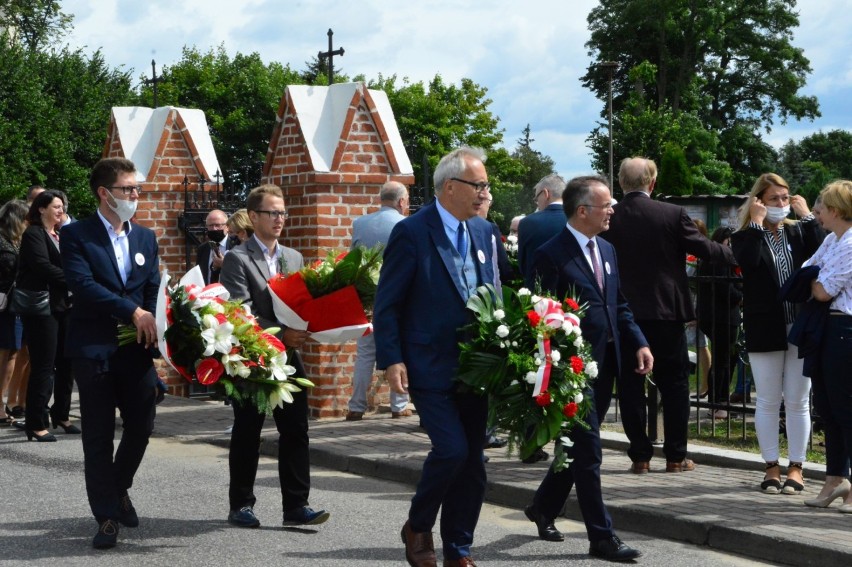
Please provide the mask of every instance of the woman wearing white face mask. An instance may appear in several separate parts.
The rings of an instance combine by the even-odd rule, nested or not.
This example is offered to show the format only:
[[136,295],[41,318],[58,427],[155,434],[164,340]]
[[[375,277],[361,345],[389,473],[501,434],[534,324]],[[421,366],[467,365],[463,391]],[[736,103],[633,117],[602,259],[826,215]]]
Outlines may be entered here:
[[[810,379],[802,375],[803,361],[798,358],[798,348],[788,344],[787,337],[796,313],[794,304],[777,300],[779,288],[817,249],[825,236],[803,197],[797,195],[791,196],[788,184],[778,175],[769,172],[758,178],[739,214],[739,230],[732,235],[733,251],[742,271],[743,283],[743,317],[746,347],[757,391],[755,427],[766,470],[760,489],[767,494],[799,494],[803,489],[802,464],[805,459],[811,421],[809,403]],[[782,399],[785,407],[789,462],[786,480],[782,487],[779,460],[779,419]],[[800,220],[788,219],[791,209]]]

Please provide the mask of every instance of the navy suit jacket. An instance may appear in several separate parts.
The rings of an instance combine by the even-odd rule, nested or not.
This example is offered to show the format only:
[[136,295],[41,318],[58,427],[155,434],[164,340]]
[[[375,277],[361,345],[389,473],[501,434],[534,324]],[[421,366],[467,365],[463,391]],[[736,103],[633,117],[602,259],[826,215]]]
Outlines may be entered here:
[[550,204],[544,209],[521,219],[518,229],[518,259],[521,275],[528,280],[533,270],[533,260],[535,252],[540,246],[559,233],[561,229],[565,227],[567,220],[561,203]]
[[66,340],[66,357],[106,360],[118,349],[117,328],[119,323],[131,324],[133,311],[138,307],[155,314],[160,279],[157,241],[153,231],[140,225],[132,224],[128,239],[131,268],[126,284],[122,282],[112,244],[100,218],[96,213],[89,218],[65,226],[61,233],[61,257],[67,283],[73,298],[73,307],[70,311]]
[[557,294],[557,299],[563,299],[574,291],[580,304],[585,303],[589,306],[580,323],[584,339],[591,344],[593,360],[603,365],[607,342],[612,336],[616,352],[616,362],[620,367],[622,346],[634,352],[648,343],[635,321],[626,300],[621,291],[617,260],[613,246],[600,238],[595,239],[601,255],[604,284],[604,293],[598,287],[592,269],[573,234],[565,227],[558,235],[549,240],[536,251],[533,262],[533,278],[540,278],[542,290]]
[[[410,388],[440,391],[448,391],[454,388],[454,378],[457,372],[459,353],[458,343],[464,338],[460,328],[473,320],[473,313],[466,309],[465,291],[453,258],[454,246],[447,237],[436,205],[432,203],[394,226],[386,249],[374,307],[374,320],[377,368],[384,369],[395,363],[405,362]],[[477,217],[466,220],[471,242],[471,254],[478,273],[478,285],[495,282],[492,258],[492,230],[489,222]]]

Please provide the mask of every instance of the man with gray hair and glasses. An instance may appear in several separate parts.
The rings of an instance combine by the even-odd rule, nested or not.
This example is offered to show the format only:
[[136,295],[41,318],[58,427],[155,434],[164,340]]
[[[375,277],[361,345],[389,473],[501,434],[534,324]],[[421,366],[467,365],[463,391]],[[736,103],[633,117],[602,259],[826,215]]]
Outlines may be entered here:
[[560,232],[566,222],[562,204],[562,197],[566,184],[563,178],[556,174],[549,174],[540,180],[534,187],[534,201],[538,211],[520,220],[518,227],[518,262],[521,273],[526,280],[531,274],[534,253],[539,246]]

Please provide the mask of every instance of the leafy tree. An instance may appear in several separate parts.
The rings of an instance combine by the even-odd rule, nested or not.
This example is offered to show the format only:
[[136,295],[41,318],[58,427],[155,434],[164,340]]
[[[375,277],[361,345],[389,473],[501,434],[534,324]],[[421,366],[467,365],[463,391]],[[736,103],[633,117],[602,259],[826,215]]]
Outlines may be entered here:
[[[701,155],[708,150],[695,151],[682,143],[692,169],[703,167],[695,158],[727,163],[732,169],[729,186],[719,185],[706,176],[701,184],[720,192],[730,191],[760,173],[774,155],[761,139],[760,128],[771,129],[775,115],[784,123],[789,119],[811,119],[820,115],[816,98],[800,94],[811,65],[801,50],[792,45],[792,32],[798,24],[794,0],[720,0],[708,3],[695,0],[602,0],[587,16],[592,36],[586,45],[594,61],[582,78],[583,84],[603,99],[609,88],[609,72],[596,62],[610,60],[617,62],[622,71],[613,74],[613,107],[616,114],[632,112],[641,125],[662,124],[669,118],[679,120],[681,113],[691,113],[701,127],[717,138],[713,155]],[[634,143],[643,141],[636,131],[629,131],[633,138],[626,138],[620,145],[630,154],[642,153],[643,147]],[[593,134],[593,148],[599,161],[606,157],[596,140],[599,130]],[[636,69],[647,72],[649,64],[654,66],[652,77],[634,75]],[[710,167],[707,172],[724,173],[719,167]],[[615,137],[623,136],[624,130],[614,129]]]
[[0,0],[0,28],[7,28],[11,30],[13,39],[18,41],[30,51],[37,51],[59,40],[71,27],[73,16],[61,12],[60,2],[53,0]]
[[129,74],[107,68],[100,51],[87,58],[81,51],[62,51],[46,53],[31,51],[0,38],[0,120],[0,200],[22,196],[27,186],[37,183],[66,191],[69,195],[72,214],[79,215],[93,210],[95,204],[88,187],[88,172],[101,155],[111,107],[129,104],[132,94]]
[[673,195],[691,195],[693,192],[692,180],[683,149],[674,144],[668,144],[665,148],[662,157],[657,183],[657,187],[661,188],[666,194]]
[[[214,147],[223,174],[226,178],[226,187],[239,193],[259,183],[262,164],[265,159],[280,99],[287,85],[303,83],[298,73],[278,63],[265,64],[257,53],[246,55],[237,53],[232,59],[226,51],[223,43],[218,48],[202,53],[195,48],[184,47],[181,60],[173,65],[163,67],[162,80],[158,87],[158,104],[201,109],[205,112]],[[151,106],[153,101],[153,88],[146,85],[141,88],[138,104]]]
[[821,131],[806,137],[798,142],[790,141],[782,147],[780,151],[778,172],[787,180],[794,192],[802,193],[811,203],[823,186],[834,179],[841,178],[848,179],[852,178],[852,133],[845,130],[832,130],[826,133]]

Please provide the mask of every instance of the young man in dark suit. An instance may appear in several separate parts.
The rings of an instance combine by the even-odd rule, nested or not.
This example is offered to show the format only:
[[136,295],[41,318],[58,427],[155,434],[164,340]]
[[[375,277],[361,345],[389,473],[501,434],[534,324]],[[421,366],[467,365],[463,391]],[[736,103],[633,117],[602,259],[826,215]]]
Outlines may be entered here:
[[[660,392],[664,416],[664,453],[667,461],[666,472],[684,472],[694,470],[695,465],[687,456],[687,437],[689,413],[688,357],[683,324],[696,319],[689,291],[685,263],[686,254],[691,254],[702,260],[735,265],[731,248],[711,241],[701,234],[683,207],[650,199],[650,194],[655,187],[657,170],[653,160],[636,157],[622,160],[619,172],[619,181],[625,197],[615,208],[609,230],[601,236],[613,244],[620,260],[623,292],[655,357],[654,381]],[[637,474],[647,473],[653,452],[652,443],[647,434],[647,415],[644,382],[640,377],[624,375],[618,387],[623,428],[630,441],[629,456],[633,462],[630,471]]]
[[445,566],[475,566],[469,552],[487,484],[483,456],[487,415],[487,397],[457,391],[455,378],[459,355],[458,342],[465,339],[458,330],[474,318],[465,305],[478,286],[496,283],[491,256],[494,244],[490,225],[476,215],[490,191],[482,150],[462,147],[443,157],[434,171],[436,201],[395,225],[386,248],[374,309],[377,367],[384,370],[393,392],[409,393],[432,443],[402,533],[408,564],[418,567],[437,565],[431,531],[439,513]]
[[[110,548],[116,544],[119,525],[138,527],[139,520],[128,493],[143,457],[153,428],[157,375],[153,366],[151,347],[156,346],[157,333],[154,315],[160,279],[158,264],[158,247],[154,231],[131,222],[142,190],[134,164],[125,158],[104,158],[94,165],[90,178],[90,187],[99,203],[96,213],[88,218],[65,226],[61,233],[61,255],[67,283],[74,300],[69,316],[65,354],[72,359],[73,371],[79,390],[86,486],[90,506],[99,527],[92,544],[97,548]],[[117,329],[119,323],[132,324],[137,328],[137,342],[128,345],[118,346]],[[116,407],[121,411],[123,428],[121,440],[113,457]]]
[[594,403],[586,420],[591,429],[575,428],[569,436],[575,444],[568,451],[573,460],[566,468],[556,474],[551,467],[539,488],[532,503],[525,511],[528,518],[537,524],[540,538],[550,541],[563,541],[563,536],[554,526],[554,520],[563,507],[574,484],[577,488],[577,498],[589,538],[591,555],[614,561],[626,561],[642,555],[625,544],[613,532],[611,519],[602,499],[600,473],[602,457],[599,430],[599,417],[605,415],[610,405],[613,383],[619,372],[622,353],[625,363],[641,376],[650,372],[654,361],[646,341],[637,325],[622,293],[615,253],[611,245],[596,236],[608,229],[612,212],[611,195],[605,179],[597,176],[584,176],[570,180],[563,196],[564,211],[568,221],[559,234],[549,240],[535,252],[531,279],[540,279],[543,290],[554,294],[561,299],[572,293],[579,294],[578,302],[587,305],[587,311],[581,321],[582,338],[591,345],[593,358],[599,369],[598,377],[585,395],[593,397]]
[[[219,282],[230,292],[230,300],[242,300],[263,328],[278,327],[267,282],[270,277],[279,273],[292,273],[304,267],[303,256],[294,249],[283,246],[278,241],[287,216],[281,189],[274,185],[263,185],[250,191],[246,205],[254,231],[252,237],[226,254]],[[307,391],[303,389],[293,395],[293,402],[274,409],[272,414],[279,434],[278,466],[283,508],[283,522],[284,526],[317,525],[325,522],[331,514],[324,510],[313,510],[308,504],[310,485],[310,471]],[[240,527],[256,528],[261,524],[253,510],[256,499],[253,491],[259,459],[260,435],[266,416],[249,403],[233,403],[234,419],[229,454],[230,486],[228,523]],[[309,336],[308,332],[284,327],[277,336],[287,348],[288,363],[296,368],[296,376],[307,377],[298,350]]]

